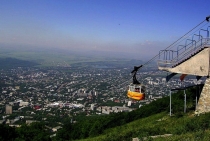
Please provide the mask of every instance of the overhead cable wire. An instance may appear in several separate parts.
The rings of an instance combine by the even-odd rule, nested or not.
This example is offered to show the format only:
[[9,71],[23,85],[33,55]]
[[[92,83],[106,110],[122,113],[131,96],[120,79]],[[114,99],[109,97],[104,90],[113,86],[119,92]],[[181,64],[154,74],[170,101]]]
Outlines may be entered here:
[[[166,48],[165,48],[166,51],[167,49],[171,48],[173,45],[178,44],[184,40],[183,38],[186,37],[186,35],[187,35],[198,27],[206,21],[209,22],[209,18],[210,18],[210,16],[206,17],[206,19],[201,22],[175,41]],[[151,61],[155,60],[162,52],[156,55],[154,57],[142,65],[142,67],[150,63]],[[152,70],[149,74],[152,74],[153,72]],[[194,33],[199,30],[199,29],[192,33]],[[202,26],[202,27],[208,24],[208,23]],[[191,35],[187,36],[188,37]],[[183,40],[181,40],[182,38]],[[179,42],[177,43],[177,42]],[[181,41],[180,40],[181,40]],[[143,78],[142,79],[143,79]]]
[[[205,17],[207,18],[194,27],[189,31],[175,41],[166,48],[164,49],[166,50],[173,46],[173,45],[183,38],[188,34],[194,30],[195,29],[206,21],[209,21],[210,15],[209,17]],[[142,65],[144,66],[152,61],[161,54],[158,54],[151,59]]]
[[[210,23],[207,23],[201,27],[200,28],[196,30],[185,38],[184,38],[180,41],[173,45],[175,46],[179,44],[183,41],[187,39],[189,37],[195,33],[208,24]],[[171,47],[173,47],[172,45]],[[167,49],[168,49],[168,48],[167,47]]]

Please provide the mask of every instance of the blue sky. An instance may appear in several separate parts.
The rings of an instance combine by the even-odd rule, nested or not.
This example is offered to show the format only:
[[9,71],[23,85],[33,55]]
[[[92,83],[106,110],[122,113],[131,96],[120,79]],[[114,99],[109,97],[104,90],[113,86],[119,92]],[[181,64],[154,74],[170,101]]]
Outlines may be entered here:
[[0,44],[10,46],[22,46],[28,48],[55,48],[79,51],[84,52],[97,52],[102,54],[122,56],[139,59],[154,57],[160,50],[165,48],[203,20],[210,14],[209,6],[210,2],[209,0],[0,0]]

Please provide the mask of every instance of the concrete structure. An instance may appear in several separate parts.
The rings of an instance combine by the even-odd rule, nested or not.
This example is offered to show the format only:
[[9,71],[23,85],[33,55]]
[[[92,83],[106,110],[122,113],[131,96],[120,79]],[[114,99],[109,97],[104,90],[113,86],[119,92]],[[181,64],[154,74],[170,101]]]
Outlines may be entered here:
[[59,126],[52,128],[53,133],[54,132],[56,132],[61,128],[63,127],[60,126]]
[[133,101],[128,101],[128,106],[131,106],[132,102]]
[[207,78],[205,84],[203,88],[199,99],[198,104],[196,108],[195,114],[206,113],[206,112],[210,112],[210,78]]
[[[203,88],[198,102],[196,108],[195,113],[198,114],[203,113],[210,112],[210,77],[209,79],[210,71],[210,45],[208,44],[208,40],[206,40],[205,44],[202,44],[198,46],[192,46],[188,47],[184,46],[184,51],[179,53],[177,49],[177,52],[176,50],[177,56],[171,59],[159,60],[158,63],[158,69],[160,70],[167,71],[172,73],[185,74],[199,76],[203,76],[207,77],[205,84]],[[170,52],[166,49],[163,56],[167,56],[166,53]],[[179,57],[178,54],[183,54]]]
[[40,121],[32,120],[26,120],[26,124],[30,125],[30,124],[34,122],[38,122]]
[[91,105],[90,109],[93,110],[95,109],[95,104],[91,104]]
[[[210,47],[206,47],[201,50],[196,50],[199,52],[192,53],[192,56],[189,56],[189,60],[188,58],[184,58],[182,61],[178,62],[177,62],[173,64],[175,67],[165,67],[159,66],[158,69],[161,70],[162,70],[175,73],[186,74],[200,76],[209,76],[210,70],[209,72],[210,64],[209,66],[210,60]],[[196,55],[193,55],[194,54]]]
[[27,102],[21,101],[19,104],[19,106],[28,106],[29,104],[29,102]]
[[12,106],[7,104],[5,110],[6,114],[12,114]]

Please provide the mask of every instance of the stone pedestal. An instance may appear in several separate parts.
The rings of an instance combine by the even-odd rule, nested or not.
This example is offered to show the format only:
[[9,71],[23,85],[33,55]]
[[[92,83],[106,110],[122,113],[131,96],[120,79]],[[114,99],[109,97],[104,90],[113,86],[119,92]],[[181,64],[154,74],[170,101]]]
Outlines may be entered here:
[[195,112],[195,114],[198,114],[210,112],[210,78],[207,78],[204,86],[201,93],[197,106]]

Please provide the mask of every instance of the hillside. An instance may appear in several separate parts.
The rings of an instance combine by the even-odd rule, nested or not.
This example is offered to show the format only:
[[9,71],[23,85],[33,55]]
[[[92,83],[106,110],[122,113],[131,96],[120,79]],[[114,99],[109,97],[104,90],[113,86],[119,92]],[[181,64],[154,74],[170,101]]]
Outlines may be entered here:
[[[174,94],[172,98],[174,102],[173,102],[172,106],[178,108],[174,112],[173,116],[170,118],[167,108],[158,113],[159,106],[163,106],[168,99],[164,98],[151,103],[143,108],[150,110],[151,114],[150,116],[138,119],[126,124],[112,128],[104,130],[102,134],[96,137],[84,139],[79,141],[120,141],[118,140],[124,141],[128,141],[133,139],[131,138],[137,138],[140,140],[151,140],[160,141],[164,140],[168,141],[169,140],[173,141],[182,140],[206,140],[206,141],[210,139],[210,123],[209,121],[210,117],[210,113],[205,114],[201,115],[194,115],[194,105],[193,107],[194,100],[194,96],[195,88],[188,90],[187,113],[183,113],[183,96],[181,92]],[[166,137],[159,137],[156,135],[166,135]],[[140,108],[140,111],[144,110]],[[154,135],[157,138],[153,138]],[[157,106],[155,109],[155,105]],[[152,114],[152,110],[154,114]]]
[[[79,141],[120,141],[118,140],[124,141],[128,141],[133,139],[131,138],[139,138],[139,140],[153,140],[158,141],[167,140],[165,141],[172,140],[191,140],[189,141],[196,140],[209,140],[210,138],[210,121],[209,123],[210,114],[203,115],[197,116],[193,116],[192,113],[184,115],[185,116],[179,117],[170,117],[166,112],[164,112],[150,116],[149,117],[140,119],[124,125],[110,129],[105,131],[104,134],[97,137],[85,139]],[[160,137],[152,139],[151,135],[152,136],[161,135],[168,135],[166,134],[171,134],[167,137]]]
[[210,117],[210,114],[203,115],[197,116],[194,115],[195,105],[195,100],[196,88],[191,88],[186,91],[187,97],[187,113],[183,113],[184,104],[183,100],[184,98],[183,91],[180,91],[172,95],[172,105],[173,115],[171,118],[169,115],[169,97],[165,97],[142,107],[134,111],[127,113],[123,113],[113,114],[106,116],[92,117],[88,117],[84,119],[73,125],[69,124],[59,131],[57,134],[56,140],[62,139],[63,140],[71,140],[82,139],[86,141],[91,141],[95,140],[100,141],[106,141],[131,140],[136,137],[140,138],[153,136],[155,135],[172,134],[172,136],[164,139],[168,140],[169,138],[172,140],[178,140],[185,137],[190,140],[197,137],[200,138],[208,138],[208,136],[210,125],[208,121]]
[[39,65],[38,63],[31,61],[24,60],[20,60],[15,58],[0,58],[0,69],[10,69],[20,67],[33,67]]

